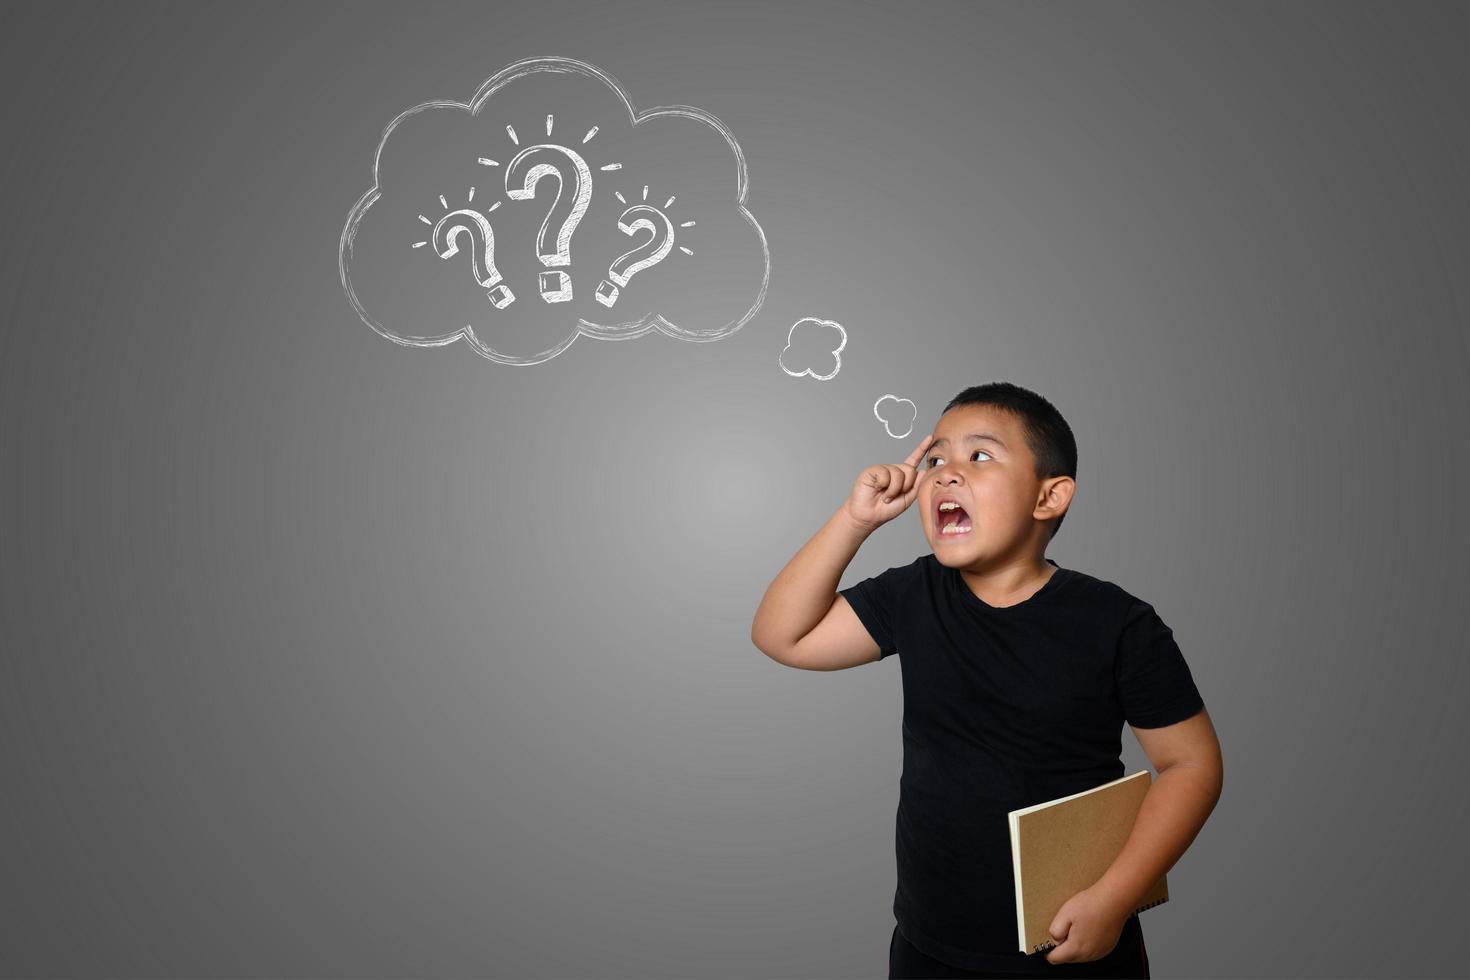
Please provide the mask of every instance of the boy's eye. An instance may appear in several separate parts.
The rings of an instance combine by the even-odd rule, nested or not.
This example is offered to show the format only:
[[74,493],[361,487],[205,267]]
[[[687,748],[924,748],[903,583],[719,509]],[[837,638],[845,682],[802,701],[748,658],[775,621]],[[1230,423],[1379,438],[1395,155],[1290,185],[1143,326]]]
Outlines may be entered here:
[[[937,459],[942,459],[942,457],[934,456],[929,456],[926,461],[927,465],[927,468],[933,468],[935,464],[934,461]],[[989,454],[983,450],[976,449],[971,453],[972,459],[976,453],[984,455],[988,458]]]

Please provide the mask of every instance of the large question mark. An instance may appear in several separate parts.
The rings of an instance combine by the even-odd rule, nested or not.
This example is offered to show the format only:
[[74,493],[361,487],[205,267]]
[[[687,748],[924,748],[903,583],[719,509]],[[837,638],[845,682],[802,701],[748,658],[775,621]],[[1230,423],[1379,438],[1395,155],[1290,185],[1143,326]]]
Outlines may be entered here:
[[621,216],[618,227],[625,234],[631,236],[642,230],[651,232],[650,238],[622,255],[612,263],[607,278],[601,282],[596,292],[597,301],[607,307],[612,307],[618,299],[621,287],[626,285],[633,275],[662,261],[672,250],[675,238],[674,228],[669,218],[661,211],[651,206],[640,204],[628,208]]
[[[558,183],[557,195],[542,224],[537,241],[537,255],[542,264],[549,267],[568,266],[570,261],[569,249],[571,236],[587,210],[592,192],[591,169],[581,156],[569,148],[553,144],[542,144],[528,147],[519,152],[505,169],[506,196],[516,201],[534,197],[537,183],[546,176],[556,175]],[[548,303],[572,300],[572,285],[569,275],[563,271],[542,271],[539,282],[543,298]],[[554,244],[550,237],[554,216],[560,212],[566,212],[557,227]],[[562,169],[569,160],[571,164],[569,191],[567,173]]]
[[501,282],[502,277],[494,262],[494,235],[488,220],[479,212],[469,209],[462,209],[445,214],[433,227],[432,240],[435,250],[442,259],[449,259],[459,252],[456,240],[463,234],[471,239],[470,256],[475,278],[484,287],[489,289],[488,296],[496,309],[503,309],[515,300],[514,293]]

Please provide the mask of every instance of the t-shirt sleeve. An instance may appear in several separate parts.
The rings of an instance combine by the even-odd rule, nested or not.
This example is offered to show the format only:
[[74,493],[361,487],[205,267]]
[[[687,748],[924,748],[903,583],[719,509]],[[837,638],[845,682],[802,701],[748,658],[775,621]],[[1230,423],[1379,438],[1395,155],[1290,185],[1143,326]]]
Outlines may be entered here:
[[1171,628],[1165,624],[1150,604],[1136,599],[1128,611],[1119,637],[1115,667],[1115,674],[1126,723],[1138,728],[1163,727],[1187,719],[1205,706]]
[[839,590],[880,649],[880,660],[898,652],[898,633],[909,590],[919,571],[919,561],[909,565],[893,567],[876,576],[865,579],[846,589]]

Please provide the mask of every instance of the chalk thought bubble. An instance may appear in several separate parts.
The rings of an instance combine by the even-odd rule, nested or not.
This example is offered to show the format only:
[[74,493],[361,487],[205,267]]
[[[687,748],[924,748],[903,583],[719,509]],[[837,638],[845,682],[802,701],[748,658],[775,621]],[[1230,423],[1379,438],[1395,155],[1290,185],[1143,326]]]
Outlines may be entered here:
[[[888,435],[894,438],[905,438],[911,433],[918,414],[915,403],[911,400],[892,394],[884,394],[874,403],[874,414],[883,425]],[[897,433],[894,428],[902,428]]]
[[618,82],[591,64],[564,58],[537,58],[514,63],[487,80],[469,102],[429,102],[404,111],[387,126],[375,154],[372,185],[350,212],[339,244],[339,270],[347,297],[363,321],[384,337],[404,346],[437,347],[463,339],[478,353],[501,363],[530,366],[557,356],[583,335],[606,340],[633,339],[654,330],[677,339],[704,342],[727,338],[753,317],[766,295],[770,261],[764,233],[749,209],[745,158],[727,127],[706,111],[677,104],[638,112]]
[[786,344],[778,358],[778,364],[785,373],[794,377],[809,375],[818,380],[827,381],[836,376],[841,366],[841,352],[847,344],[846,330],[838,322],[812,317],[806,317],[797,321],[789,330]]

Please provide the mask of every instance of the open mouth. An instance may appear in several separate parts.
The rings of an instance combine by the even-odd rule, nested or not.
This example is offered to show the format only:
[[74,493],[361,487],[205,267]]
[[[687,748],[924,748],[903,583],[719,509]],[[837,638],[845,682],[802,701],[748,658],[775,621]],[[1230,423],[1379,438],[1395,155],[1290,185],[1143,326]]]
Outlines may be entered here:
[[942,501],[937,505],[935,522],[936,534],[942,539],[962,537],[972,531],[972,520],[966,511],[956,501]]

